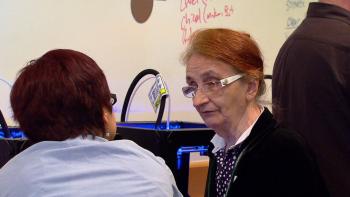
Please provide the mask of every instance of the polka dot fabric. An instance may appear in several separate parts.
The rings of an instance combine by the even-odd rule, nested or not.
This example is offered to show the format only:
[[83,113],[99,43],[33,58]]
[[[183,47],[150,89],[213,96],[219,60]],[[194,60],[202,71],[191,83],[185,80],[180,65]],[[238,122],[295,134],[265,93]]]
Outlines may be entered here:
[[233,172],[235,163],[241,151],[240,145],[236,145],[236,146],[230,149],[225,153],[225,148],[223,148],[218,151],[214,154],[215,157],[217,162],[216,177],[216,187],[217,197],[221,197],[225,196],[228,186],[231,180],[232,172]]

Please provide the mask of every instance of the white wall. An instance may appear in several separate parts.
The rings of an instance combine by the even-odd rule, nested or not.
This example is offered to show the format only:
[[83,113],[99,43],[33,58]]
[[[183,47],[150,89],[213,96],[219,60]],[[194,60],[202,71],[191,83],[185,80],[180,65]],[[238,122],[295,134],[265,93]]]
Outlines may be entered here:
[[[190,32],[202,27],[227,27],[248,32],[257,40],[265,57],[266,73],[271,74],[272,66],[279,49],[286,38],[300,22],[304,16],[309,0],[172,0],[154,1],[152,14],[148,20],[142,24],[136,22],[131,13],[129,0],[0,0],[0,78],[12,84],[16,78],[16,74],[29,60],[39,57],[47,51],[56,48],[69,48],[83,52],[95,59],[105,73],[112,92],[118,93],[118,102],[116,110],[118,119],[126,92],[133,78],[141,71],[146,68],[152,68],[158,70],[164,77],[170,90],[172,111],[171,109],[171,120],[201,121],[191,104],[191,100],[182,97],[181,88],[185,83],[185,67],[180,64],[179,57],[185,46],[184,39],[188,38]],[[147,93],[151,81],[145,83],[136,95],[132,104],[129,120],[155,120],[156,116],[147,98]],[[4,113],[8,122],[12,125],[10,105],[8,99],[10,91],[10,86],[0,80],[0,108]],[[205,16],[215,11],[224,14],[208,20]],[[194,5],[185,6],[186,2],[195,2]],[[190,17],[197,13],[201,14],[195,18]],[[188,24],[184,23],[186,14]],[[225,5],[228,9],[225,13]],[[187,35],[183,36],[184,31]]]

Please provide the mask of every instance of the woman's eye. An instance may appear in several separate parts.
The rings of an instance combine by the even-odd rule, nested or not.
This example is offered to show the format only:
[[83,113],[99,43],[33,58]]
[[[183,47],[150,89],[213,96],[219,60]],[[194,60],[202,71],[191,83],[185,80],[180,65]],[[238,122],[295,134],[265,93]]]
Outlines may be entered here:
[[216,84],[216,82],[215,81],[212,81],[207,83],[209,86],[215,86]]
[[186,82],[188,86],[196,86],[197,85],[196,82],[192,81],[188,81]]

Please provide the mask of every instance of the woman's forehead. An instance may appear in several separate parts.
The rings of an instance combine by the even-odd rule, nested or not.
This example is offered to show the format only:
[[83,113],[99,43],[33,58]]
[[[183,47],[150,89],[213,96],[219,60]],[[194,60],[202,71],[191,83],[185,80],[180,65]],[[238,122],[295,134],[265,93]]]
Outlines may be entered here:
[[211,63],[207,62],[203,62],[201,65],[198,61],[194,64],[189,63],[186,67],[186,79],[208,78],[213,77],[220,78],[229,76],[237,73],[233,66],[230,65],[220,61],[216,61]]
[[215,73],[220,72],[230,72],[235,71],[235,67],[223,61],[213,58],[208,57],[203,55],[197,54],[193,54],[189,59],[186,65],[186,70],[189,71],[193,70],[197,72],[197,70],[200,71],[206,72],[207,70]]
[[216,71],[215,67],[214,69],[202,70],[197,71],[199,72],[190,72],[192,71],[186,72],[186,79],[190,80],[188,79],[202,78],[217,77],[221,77],[221,73]]

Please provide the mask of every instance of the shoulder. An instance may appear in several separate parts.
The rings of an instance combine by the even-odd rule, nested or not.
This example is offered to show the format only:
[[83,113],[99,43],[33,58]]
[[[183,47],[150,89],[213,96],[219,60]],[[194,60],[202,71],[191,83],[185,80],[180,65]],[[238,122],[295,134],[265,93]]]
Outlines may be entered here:
[[[148,150],[145,149],[138,145],[134,142],[129,140],[118,140],[114,141],[110,141],[105,143],[105,146],[115,150],[122,154],[133,154],[143,156],[143,157],[147,157],[156,158],[156,157],[153,153]],[[157,158],[159,158],[158,156]]]
[[289,144],[291,143],[304,144],[305,142],[303,138],[295,131],[286,128],[281,126],[277,126],[274,130],[271,131],[270,138],[268,138],[272,141],[277,143],[278,142],[283,144],[285,143]]
[[295,132],[291,130],[280,127],[278,127],[269,130],[268,133],[247,152],[246,153],[248,159],[251,165],[256,165],[256,163],[260,163],[260,170],[262,165],[268,171],[279,177],[281,173],[285,175],[293,175],[293,178],[296,174],[301,173],[308,174],[313,173],[316,168],[316,164],[312,153],[303,138]]
[[307,146],[306,142],[302,136],[301,136],[295,131],[279,126],[270,132],[270,133],[267,139],[267,141],[268,143],[277,147],[284,148],[284,149],[293,148],[293,149],[298,148],[305,149]]
[[127,165],[133,166],[136,168],[140,168],[140,164],[141,162],[143,166],[141,168],[151,170],[158,169],[156,173],[162,173],[171,174],[170,170],[167,166],[164,160],[160,157],[155,155],[151,152],[141,147],[134,142],[129,140],[118,140],[116,141],[110,141],[105,143],[105,148],[109,149],[110,150],[108,156],[117,160],[124,159],[124,163],[130,163]]
[[[332,19],[320,18],[322,19],[314,20],[306,19],[288,38],[281,49],[281,51],[285,52],[294,53],[301,55],[305,52],[311,51],[313,53],[305,54],[305,58],[310,55],[324,54],[320,52],[320,47],[324,50],[331,50],[348,51],[350,48],[350,28],[349,24],[339,21]],[[322,28],[326,26],[328,28]]]
[[264,113],[260,117],[256,124],[253,128],[251,135],[246,139],[249,140],[245,143],[247,147],[246,150],[254,155],[260,156],[263,155],[269,158],[272,157],[283,157],[291,152],[293,153],[297,152],[303,154],[306,149],[306,145],[302,137],[296,132],[289,129],[283,127],[277,123],[273,116],[269,111],[265,109]]
[[160,157],[156,156],[151,152],[141,147],[132,141],[128,140],[119,140],[107,142],[108,146],[110,146],[117,149],[114,155],[120,163],[120,157],[124,157],[123,166],[133,172],[137,178],[139,183],[147,184],[149,185],[145,188],[140,187],[139,190],[144,189],[145,193],[150,196],[181,196],[181,194],[177,188],[173,175],[171,171],[166,164],[164,160]]
[[281,127],[277,127],[276,129],[272,130],[265,140],[261,145],[263,150],[266,155],[273,160],[276,165],[283,164],[289,165],[290,164],[296,164],[298,163],[302,165],[307,164],[315,163],[312,152],[308,145],[302,136],[301,136],[295,131],[291,130]]

